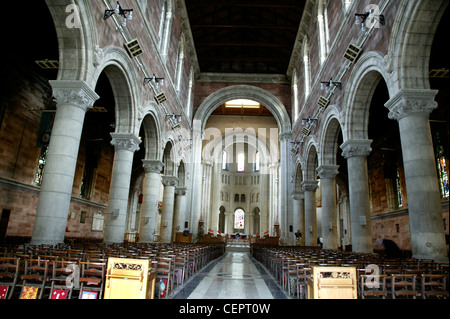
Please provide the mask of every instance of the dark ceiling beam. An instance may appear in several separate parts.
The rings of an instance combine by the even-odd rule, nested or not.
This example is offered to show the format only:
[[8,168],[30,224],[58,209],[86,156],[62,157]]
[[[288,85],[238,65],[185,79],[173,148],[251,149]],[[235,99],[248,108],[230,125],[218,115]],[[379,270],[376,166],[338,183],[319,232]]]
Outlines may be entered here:
[[288,30],[296,32],[297,31],[299,26],[286,25],[270,24],[193,24],[192,23],[191,28],[195,33],[195,29],[204,28],[211,29],[215,28],[220,29],[226,28],[245,29],[245,28],[250,29],[260,29],[264,28],[265,29]]
[[249,47],[277,47],[282,48],[286,46],[286,44],[273,43],[267,42],[204,42],[200,41],[196,43],[200,46],[228,46]]
[[305,5],[306,0],[302,1],[295,0],[293,1],[275,1],[264,3],[256,3],[253,1],[229,1],[231,0],[225,1],[220,1],[219,3],[215,3],[209,0],[188,0],[185,5],[189,8],[196,6],[197,7],[201,6],[216,7],[260,7],[265,8],[263,7],[272,8],[288,8],[303,9]]
[[201,60],[204,61],[230,61],[251,62],[269,62],[286,63],[286,58],[280,58],[260,57],[202,57]]

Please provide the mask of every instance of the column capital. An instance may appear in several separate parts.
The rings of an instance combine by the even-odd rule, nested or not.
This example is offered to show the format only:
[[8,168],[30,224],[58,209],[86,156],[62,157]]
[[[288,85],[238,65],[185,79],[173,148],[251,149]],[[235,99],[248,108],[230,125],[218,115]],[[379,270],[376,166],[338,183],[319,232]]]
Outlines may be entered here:
[[291,131],[286,131],[279,134],[279,140],[282,141],[288,141],[292,140],[293,134]]
[[184,187],[180,187],[175,189],[175,194],[181,196],[183,196],[187,194],[187,189]]
[[316,191],[318,187],[318,182],[316,181],[303,181],[301,184],[304,191]]
[[113,145],[116,149],[117,150],[126,150],[134,153],[140,149],[139,145],[141,141],[136,135],[129,133],[111,133],[112,138],[111,145]]
[[320,165],[316,170],[318,174],[321,179],[333,179],[338,175],[339,171],[339,165]]
[[52,87],[53,92],[53,96],[55,99],[58,107],[67,104],[73,105],[80,108],[85,112],[92,107],[95,102],[100,98],[96,92],[84,81],[57,81],[49,81]]
[[161,173],[162,170],[164,166],[164,163],[158,160],[142,160],[143,166],[144,169],[146,173]]
[[301,191],[297,191],[293,192],[292,196],[293,200],[303,200],[304,198],[304,193],[303,191],[299,192]]
[[162,184],[165,186],[172,186],[176,187],[178,185],[179,179],[177,177],[173,176],[162,176]]
[[342,155],[342,156],[347,159],[351,157],[359,156],[363,156],[366,157],[371,153],[372,149],[370,146],[371,145],[373,141],[371,140],[349,140],[345,142],[339,147],[343,150]]
[[433,110],[437,108],[437,102],[435,101],[435,97],[438,92],[437,90],[421,89],[400,89],[386,104],[385,102],[385,107],[389,109],[388,117],[391,119],[399,120],[405,117],[416,114],[420,114],[428,116]]

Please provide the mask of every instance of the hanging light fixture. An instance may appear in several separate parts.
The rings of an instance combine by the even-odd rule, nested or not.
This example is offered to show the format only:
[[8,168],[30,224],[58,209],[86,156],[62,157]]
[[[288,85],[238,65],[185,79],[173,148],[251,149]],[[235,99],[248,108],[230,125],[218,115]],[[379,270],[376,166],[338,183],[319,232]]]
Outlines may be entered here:
[[144,78],[144,84],[151,83],[153,83],[158,89],[160,85],[163,86],[164,84],[164,78],[158,77],[157,78],[155,74],[154,73],[152,77],[148,77]]
[[371,9],[367,12],[362,14],[360,13],[356,13],[355,16],[355,24],[357,25],[361,24],[361,31],[364,32],[367,30],[366,20],[369,18],[369,22],[371,26],[377,22],[383,26],[385,25],[385,18],[384,14],[375,14],[375,9]]
[[331,78],[329,81],[321,82],[321,88],[323,91],[326,87],[326,93],[329,93],[332,87],[333,86],[338,87],[336,88],[341,89],[342,87],[342,83],[340,82],[334,82]]
[[173,122],[180,123],[182,118],[182,116],[180,115],[171,114],[167,114],[166,117],[167,119],[171,119]]
[[115,9],[114,10],[108,9],[106,9],[104,15],[103,19],[106,20],[110,17],[115,14],[121,15],[123,17],[122,26],[125,27],[127,23],[127,19],[131,21],[133,17],[132,18],[133,9],[124,9],[120,6],[119,1],[117,1],[117,5]]

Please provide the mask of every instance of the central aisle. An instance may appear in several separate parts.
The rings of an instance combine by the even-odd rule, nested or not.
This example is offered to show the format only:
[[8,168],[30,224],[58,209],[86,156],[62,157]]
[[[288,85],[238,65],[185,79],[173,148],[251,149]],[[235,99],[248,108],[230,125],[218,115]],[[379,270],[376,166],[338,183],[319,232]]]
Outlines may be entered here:
[[223,257],[209,265],[189,282],[188,282],[184,288],[174,295],[173,299],[286,299],[286,296],[277,284],[261,265],[252,259],[248,252],[236,251],[227,251]]

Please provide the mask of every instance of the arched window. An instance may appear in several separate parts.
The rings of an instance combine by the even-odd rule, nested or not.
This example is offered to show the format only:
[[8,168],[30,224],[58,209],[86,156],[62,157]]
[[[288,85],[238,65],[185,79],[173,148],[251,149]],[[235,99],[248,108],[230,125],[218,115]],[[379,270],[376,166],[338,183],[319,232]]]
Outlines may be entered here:
[[225,151],[223,151],[222,160],[222,169],[224,170],[228,170],[227,156],[227,152]]
[[293,117],[293,122],[295,122],[298,116],[299,111],[298,98],[298,85],[297,72],[294,68],[292,78],[293,103],[294,108],[293,112],[294,116]]
[[185,111],[188,118],[191,118],[192,99],[193,92],[194,78],[194,72],[192,66],[190,69],[189,79],[188,90],[188,94]]
[[163,5],[162,16],[159,35],[160,35],[160,43],[159,41],[160,52],[163,57],[166,57],[168,53],[169,41],[169,40],[171,33],[173,16],[172,11],[172,1],[174,0],[165,0]]
[[328,49],[329,39],[327,15],[326,4],[326,0],[319,0],[317,17],[319,34],[319,45],[320,59],[320,63],[324,62],[328,54]]
[[178,93],[181,89],[181,83],[183,71],[184,61],[184,53],[185,45],[184,34],[182,34],[179,46],[178,58],[176,67],[175,80],[175,88]]
[[344,9],[346,13],[348,12],[353,1],[354,0],[343,0],[343,3]]
[[244,229],[244,225],[245,213],[242,209],[237,209],[235,212],[235,219],[234,228],[237,229]]
[[304,76],[304,88],[305,100],[309,96],[311,89],[310,71],[309,52],[309,42],[306,36],[305,35],[303,42],[303,56]]
[[238,169],[237,167],[238,172],[244,172],[245,170],[245,157],[244,153],[240,153],[238,155],[238,159],[237,163],[238,165]]
[[259,172],[260,168],[260,154],[261,153],[257,152],[255,154],[255,162],[254,166],[255,164],[254,169],[255,167],[254,171],[256,172]]

